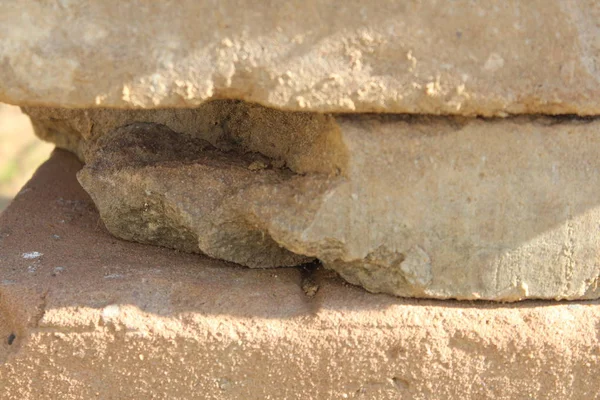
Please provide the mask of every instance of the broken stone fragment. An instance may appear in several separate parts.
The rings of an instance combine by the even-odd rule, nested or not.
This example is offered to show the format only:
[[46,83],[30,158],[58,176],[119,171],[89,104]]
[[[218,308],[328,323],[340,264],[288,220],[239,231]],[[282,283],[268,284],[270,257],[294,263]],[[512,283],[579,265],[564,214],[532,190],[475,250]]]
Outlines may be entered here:
[[102,137],[87,152],[88,165],[77,175],[83,186],[92,196],[108,229],[114,234],[125,239],[166,246],[191,252],[201,252],[211,256],[251,267],[271,267],[296,265],[311,261],[311,257],[291,252],[271,238],[265,220],[279,216],[286,221],[288,230],[294,230],[293,219],[311,221],[322,194],[326,179],[320,184],[318,177],[311,179],[294,174],[287,169],[253,169],[254,165],[266,163],[260,155],[252,154],[242,155],[220,151],[201,139],[193,139],[174,132],[165,126],[146,123],[133,123]]
[[431,0],[415,1],[313,0],[289,0],[285,2],[259,2],[252,0],[184,1],[174,6],[167,2],[138,0],[86,2],[46,2],[23,0],[3,3],[0,26],[0,101],[16,104],[62,107],[157,108],[192,108],[211,100],[226,98],[249,101],[284,110],[322,112],[448,114],[495,116],[530,113],[596,115],[600,113],[600,33],[600,2],[589,0],[507,0],[502,2],[462,0],[443,2]]
[[[328,116],[316,114],[281,112],[242,102],[217,101],[193,110],[159,110],[153,111],[28,109],[40,136],[75,145],[87,163],[78,178],[93,198],[109,231],[122,238],[198,252],[253,267],[296,265],[316,258],[348,280],[371,291],[406,296],[511,301],[528,298],[569,299],[598,298],[600,236],[595,235],[600,217],[600,123],[594,119],[526,117],[497,120],[394,116]],[[245,129],[238,129],[240,121],[245,121]],[[298,127],[305,127],[302,135],[297,134]],[[237,123],[227,124],[234,115]]]

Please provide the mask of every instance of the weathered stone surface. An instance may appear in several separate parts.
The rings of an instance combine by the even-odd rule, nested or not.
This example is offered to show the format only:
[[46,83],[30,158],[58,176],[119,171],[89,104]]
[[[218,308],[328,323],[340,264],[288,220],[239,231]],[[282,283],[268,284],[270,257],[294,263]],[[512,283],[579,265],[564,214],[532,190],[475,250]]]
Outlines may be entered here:
[[303,273],[295,268],[268,270],[240,268],[216,260],[157,247],[116,240],[105,231],[90,199],[76,182],[75,173],[82,165],[67,152],[57,151],[0,217],[0,399],[124,399],[128,398],[209,399],[439,399],[596,399],[600,389],[597,373],[600,368],[600,304],[596,302],[553,303],[534,301],[511,305],[406,299],[370,294],[347,284],[321,269],[310,276],[319,289],[312,298],[303,292]]
[[293,216],[303,222],[310,221],[320,202],[324,185],[316,179],[306,179],[284,170],[265,169],[269,160],[263,161],[264,157],[232,156],[215,149],[202,140],[190,140],[162,125],[132,124],[103,137],[97,145],[88,150],[89,166],[78,176],[83,185],[92,195],[102,214],[104,222],[115,235],[130,240],[167,246],[187,251],[200,251],[214,257],[253,267],[271,267],[295,265],[310,261],[310,257],[295,254],[281,247],[268,233],[268,227],[263,221],[266,214],[281,216],[286,222]]
[[163,124],[175,131],[203,139],[219,150],[237,153],[259,153],[299,173],[319,172],[328,173],[338,173],[347,162],[347,152],[341,141],[338,127],[333,116],[314,113],[292,112],[283,112],[240,101],[215,101],[203,105],[196,109],[132,110],[91,109],[87,110],[35,107],[26,107],[22,110],[31,117],[35,132],[42,139],[56,143],[60,146],[76,153],[83,159],[85,146],[81,147],[81,140],[93,141],[120,127],[136,122]]
[[[348,280],[372,291],[405,296],[513,301],[528,298],[578,299],[599,297],[598,229],[600,192],[600,123],[596,120],[529,118],[494,120],[381,116],[326,116],[277,112],[246,103],[219,101],[195,110],[130,112],[112,110],[64,111],[29,109],[41,136],[52,136],[44,126],[62,124],[61,116],[91,129],[82,135],[88,138],[77,145],[88,163],[78,176],[83,186],[91,194],[110,232],[127,239],[201,252],[219,258],[254,267],[291,265],[317,258]],[[294,135],[294,121],[311,121],[310,135]],[[233,117],[247,121],[246,129],[236,130],[239,123],[227,124]],[[312,137],[286,147],[292,137]],[[124,128],[114,129],[105,121],[117,121]]]
[[177,3],[115,0],[96,2],[44,2],[26,0],[4,2],[0,19],[0,101],[23,105],[137,108],[194,107],[213,98],[237,98],[281,109],[329,112],[363,112],[501,115],[508,113],[568,113],[588,115],[600,113],[600,59],[600,3],[592,0],[509,0],[501,2],[461,0],[449,2],[434,1],[294,0],[290,1],[188,0]]

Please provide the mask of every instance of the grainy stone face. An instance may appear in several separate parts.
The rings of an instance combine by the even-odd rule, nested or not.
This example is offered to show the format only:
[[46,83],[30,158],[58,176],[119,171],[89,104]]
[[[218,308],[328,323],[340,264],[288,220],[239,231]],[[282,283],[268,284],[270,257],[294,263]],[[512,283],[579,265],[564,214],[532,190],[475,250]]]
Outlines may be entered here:
[[[315,114],[280,112],[241,102],[219,101],[191,110],[136,111],[28,109],[41,136],[50,137],[55,126],[73,122],[91,129],[76,146],[87,164],[78,178],[94,200],[110,232],[123,238],[199,252],[252,267],[295,265],[316,258],[348,280],[372,291],[405,296],[513,301],[528,298],[575,299],[599,296],[598,235],[590,234],[598,229],[600,189],[600,124],[594,119],[524,117],[492,120],[394,116],[326,116]],[[227,125],[233,116],[246,121],[246,130],[232,130],[238,123]],[[311,128],[301,135],[295,135],[295,121]],[[289,138],[311,136],[311,141],[298,140],[293,147]],[[116,130],[105,121],[118,121]]]
[[76,153],[83,159],[84,155],[85,142],[93,141],[117,129],[133,122],[145,122],[165,125],[175,131],[194,137],[201,138],[223,152],[245,153],[250,152],[262,154],[279,164],[284,165],[298,173],[318,172],[329,173],[338,173],[347,163],[348,154],[341,142],[339,129],[332,116],[313,113],[291,112],[283,112],[239,101],[215,101],[203,105],[197,109],[129,110],[89,109],[85,110],[54,108],[27,107],[23,109],[31,118],[36,134],[43,139],[56,143],[60,146]]
[[326,112],[369,112],[482,115],[486,116],[528,113],[592,115],[600,112],[599,34],[600,4],[592,0],[579,0],[435,1],[294,0],[290,1],[186,0],[177,3],[115,0],[96,2],[44,2],[27,0],[4,2],[0,19],[0,101],[23,105],[136,108],[194,107],[214,98],[242,99],[281,109]]
[[272,168],[264,157],[227,154],[210,147],[206,141],[187,139],[164,126],[138,123],[117,130],[103,138],[88,151],[88,166],[78,175],[82,185],[93,195],[108,228],[116,235],[126,239],[167,246],[189,251],[199,251],[214,257],[253,267],[271,267],[297,265],[312,259],[288,251],[272,239],[265,224],[266,215],[278,215],[288,223],[292,215],[299,220],[309,222],[315,210],[323,193],[319,180],[300,177],[287,170]]

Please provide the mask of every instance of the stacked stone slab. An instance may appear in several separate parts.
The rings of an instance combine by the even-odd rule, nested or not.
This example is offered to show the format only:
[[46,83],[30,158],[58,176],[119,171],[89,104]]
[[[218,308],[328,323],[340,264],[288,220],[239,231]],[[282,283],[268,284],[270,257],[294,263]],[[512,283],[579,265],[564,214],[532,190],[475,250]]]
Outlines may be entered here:
[[280,109],[321,112],[367,112],[504,116],[508,114],[558,114],[599,115],[599,84],[600,8],[595,0],[508,0],[504,2],[460,0],[447,4],[434,0],[379,1],[291,0],[287,2],[242,0],[201,1],[185,0],[178,3],[112,0],[99,2],[42,2],[27,0],[4,3],[0,19],[0,100],[10,103],[70,107],[150,108],[195,107],[213,98],[236,98]]
[[1,100],[25,106],[39,136],[75,153],[86,163],[78,179],[92,197],[109,231],[120,238],[195,252],[254,268],[294,266],[318,260],[350,282],[370,290],[403,296],[511,301],[528,298],[585,299],[598,297],[598,199],[600,152],[598,144],[600,79],[597,69],[600,6],[592,2],[542,1],[473,4],[463,0],[442,6],[434,1],[335,2],[323,1],[276,3],[188,1],[176,6],[156,2],[42,3],[31,1],[7,4],[0,18]]
[[[18,105],[31,117],[37,136],[60,147],[0,217],[0,398],[38,399],[53,398],[398,399],[592,399],[598,397],[600,286],[600,119],[600,3],[591,0],[421,1],[302,0],[280,1],[188,0],[178,1],[4,1],[0,15],[0,101]],[[458,302],[449,299],[497,301]]]
[[386,115],[350,116],[284,112],[242,102],[214,101],[195,109],[138,111],[97,109],[81,110],[27,108],[41,137],[53,138],[79,154],[88,164],[79,174],[80,183],[92,196],[109,231],[122,238],[194,252],[256,268],[300,265],[316,258],[351,282],[373,291],[413,297],[508,300],[528,298],[598,298],[600,267],[597,262],[599,236],[594,234],[600,220],[597,202],[600,197],[600,123],[576,118],[524,117],[489,120]]

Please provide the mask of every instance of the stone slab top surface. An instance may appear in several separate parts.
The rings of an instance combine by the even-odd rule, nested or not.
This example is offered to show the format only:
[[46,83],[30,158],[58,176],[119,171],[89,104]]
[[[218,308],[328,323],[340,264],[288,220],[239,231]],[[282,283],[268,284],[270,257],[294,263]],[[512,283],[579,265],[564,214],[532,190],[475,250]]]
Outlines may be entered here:
[[564,399],[600,399],[600,384],[596,376],[600,366],[600,302],[551,302],[531,301],[507,305],[497,303],[418,300],[371,294],[345,283],[331,272],[315,268],[247,269],[204,257],[115,239],[106,232],[90,199],[77,183],[74,175],[82,166],[72,154],[57,149],[0,217],[0,399],[90,398],[317,399],[520,399],[541,398]]
[[245,100],[280,109],[325,112],[371,112],[478,115],[493,116],[530,113],[594,115],[599,113],[600,77],[599,67],[600,29],[600,3],[590,0],[436,1],[294,0],[290,1],[216,0],[160,2],[110,0],[99,2],[68,1],[48,2],[26,0],[3,2],[0,25],[0,101],[21,105],[136,108],[194,107],[210,99],[225,98]]

